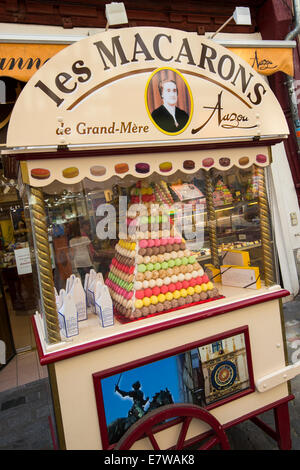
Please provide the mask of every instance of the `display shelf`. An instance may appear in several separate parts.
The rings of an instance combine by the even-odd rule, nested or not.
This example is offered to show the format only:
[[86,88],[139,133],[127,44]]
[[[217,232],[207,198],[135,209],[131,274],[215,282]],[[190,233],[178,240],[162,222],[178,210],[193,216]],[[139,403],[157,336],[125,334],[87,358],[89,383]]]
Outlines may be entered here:
[[216,283],[220,293],[224,297],[205,304],[188,307],[182,310],[174,311],[153,317],[146,317],[139,321],[134,321],[130,323],[122,324],[116,320],[113,326],[105,328],[101,327],[98,317],[92,313],[88,313],[88,320],[79,323],[79,335],[63,340],[62,342],[50,345],[46,342],[41,315],[37,312],[32,319],[40,360],[42,365],[48,364],[74,356],[147,335],[185,324],[219,315],[225,314],[230,311],[247,307],[267,301],[280,298],[289,295],[289,292],[283,289],[278,285],[267,288],[264,286],[260,289],[256,291],[233,287],[225,286]]
[[[248,249],[252,250],[253,249],[259,247],[261,247],[261,243],[258,244],[249,246],[241,247],[230,247],[233,249],[237,249],[243,251],[244,251]],[[209,254],[207,255],[201,256],[201,255],[197,257],[197,260],[200,262],[205,261],[211,259],[211,255]],[[222,249],[217,251],[220,256],[221,254]]]

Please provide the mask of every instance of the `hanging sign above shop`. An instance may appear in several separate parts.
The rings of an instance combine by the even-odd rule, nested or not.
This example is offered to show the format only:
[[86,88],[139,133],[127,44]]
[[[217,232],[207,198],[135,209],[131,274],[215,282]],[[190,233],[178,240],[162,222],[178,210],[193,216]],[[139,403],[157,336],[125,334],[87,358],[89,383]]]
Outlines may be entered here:
[[0,76],[10,77],[24,82],[28,81],[35,72],[40,68],[52,57],[58,52],[66,47],[65,45],[53,44],[20,44],[0,43]]
[[231,49],[235,54],[242,58],[258,72],[263,75],[269,76],[279,71],[283,72],[290,76],[294,76],[293,57],[293,49],[289,48],[266,48],[262,47],[250,48],[245,47],[241,48],[236,47]]
[[73,146],[101,148],[159,145],[205,143],[218,140],[223,141],[284,138],[289,132],[284,115],[276,98],[263,78],[242,59],[218,44],[195,34],[177,30],[150,27],[146,28],[126,28],[103,32],[78,42],[56,54],[30,80],[23,90],[14,108],[8,130],[7,147]]
[[[69,46],[66,44],[56,44],[6,43],[0,43],[0,76],[11,77],[24,82],[28,81],[36,71],[40,69],[47,61],[61,50]],[[293,49],[289,47],[282,47],[278,48],[274,47],[227,47],[231,51],[242,58],[259,73],[265,75],[271,75],[278,71],[281,71],[291,76],[294,76],[293,63]]]

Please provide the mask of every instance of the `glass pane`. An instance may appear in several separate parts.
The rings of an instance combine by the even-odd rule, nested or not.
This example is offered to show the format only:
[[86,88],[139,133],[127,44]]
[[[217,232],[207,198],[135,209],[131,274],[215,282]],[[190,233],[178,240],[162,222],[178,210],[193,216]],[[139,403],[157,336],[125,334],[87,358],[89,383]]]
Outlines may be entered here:
[[[163,177],[155,173],[141,180],[128,174],[125,178],[114,176],[104,182],[96,182],[86,179],[75,185],[65,185],[55,182],[43,188],[47,223],[52,259],[54,281],[57,292],[68,289],[68,283],[72,275],[80,278],[83,287],[91,270],[100,275],[109,288],[116,312],[126,321],[216,299],[223,295],[218,268],[222,265],[238,266],[242,270],[238,276],[248,276],[248,267],[252,268],[255,278],[253,282],[240,285],[231,277],[229,286],[259,288],[264,277],[257,167],[253,167],[243,170],[234,167],[227,171],[210,170],[212,195],[207,194],[207,173],[203,170],[189,174],[178,171],[174,175]],[[211,215],[207,211],[214,212],[217,247],[217,258],[212,256]],[[207,197],[213,197],[213,210],[207,203]],[[222,274],[222,284],[227,285]],[[273,244],[271,235],[269,246]]]

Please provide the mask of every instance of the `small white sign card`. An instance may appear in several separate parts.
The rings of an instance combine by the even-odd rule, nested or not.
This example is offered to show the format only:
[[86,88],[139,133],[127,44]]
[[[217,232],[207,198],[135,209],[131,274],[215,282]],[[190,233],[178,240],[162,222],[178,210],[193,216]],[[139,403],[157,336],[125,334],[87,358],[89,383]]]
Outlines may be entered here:
[[99,296],[97,297],[95,302],[96,312],[103,327],[108,327],[114,325],[113,306],[112,300],[107,285],[100,285],[97,291],[97,295],[99,292]]
[[95,308],[95,292],[97,283],[99,282],[102,284],[104,284],[104,280],[102,274],[103,273],[97,273],[93,278],[93,280],[89,283],[88,292],[89,299],[89,304],[92,308],[92,312],[95,313],[96,313]]
[[81,282],[81,278],[75,277],[70,290],[70,294],[72,295],[77,311],[78,317],[78,321],[82,321],[87,319],[87,315],[86,296]]
[[78,321],[78,316],[75,303],[73,298],[71,294],[67,293],[64,298],[64,301],[58,312],[58,316],[60,329],[63,335],[68,338],[79,334]]
[[96,277],[96,271],[93,269],[91,269],[89,275],[88,280],[86,294],[87,292],[87,305],[89,306],[93,306],[94,308],[93,301],[93,295],[92,287],[91,287]]
[[27,274],[32,272],[31,260],[30,255],[29,246],[24,248],[14,250],[15,260],[16,260],[16,264],[18,275],[22,275]]

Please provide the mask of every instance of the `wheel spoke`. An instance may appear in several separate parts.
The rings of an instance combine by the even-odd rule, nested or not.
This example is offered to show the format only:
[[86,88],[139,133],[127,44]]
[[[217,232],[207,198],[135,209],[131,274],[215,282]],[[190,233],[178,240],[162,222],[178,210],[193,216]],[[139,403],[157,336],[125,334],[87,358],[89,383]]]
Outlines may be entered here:
[[184,443],[189,425],[192,419],[192,417],[186,417],[183,422],[182,425],[180,432],[175,449],[177,450],[183,448],[183,443]]
[[159,447],[157,442],[151,430],[150,431],[146,431],[147,436],[149,439],[152,445],[154,450],[160,450],[160,447]]
[[216,436],[215,436],[210,439],[204,444],[197,449],[200,450],[208,450],[212,448],[213,446],[219,442],[219,438]]

